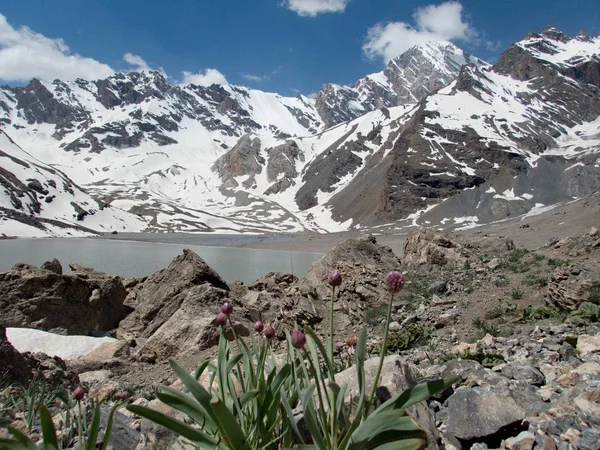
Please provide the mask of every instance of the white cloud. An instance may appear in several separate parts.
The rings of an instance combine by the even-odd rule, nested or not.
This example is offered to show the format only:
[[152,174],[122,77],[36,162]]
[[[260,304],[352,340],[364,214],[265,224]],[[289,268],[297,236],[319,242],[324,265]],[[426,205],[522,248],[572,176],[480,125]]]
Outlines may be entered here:
[[223,74],[216,69],[211,68],[207,68],[204,72],[194,73],[187,71],[182,71],[183,78],[182,83],[186,85],[189,84],[194,84],[204,86],[209,86],[213,84],[218,84],[227,85],[229,84],[227,80]]
[[280,4],[301,16],[305,16],[314,17],[321,13],[344,12],[346,6],[350,0],[285,0]]
[[413,15],[415,22],[415,27],[405,22],[398,22],[380,23],[369,29],[366,40],[363,46],[363,51],[366,56],[372,59],[382,57],[385,63],[401,54],[415,45],[431,41],[456,40],[468,41],[478,34],[463,17],[463,6],[458,1],[450,1],[437,5],[430,5],[417,9]]
[[130,53],[124,53],[123,60],[129,64],[135,67],[135,71],[147,71],[151,70],[150,66],[147,63],[141,56]]
[[0,79],[8,81],[27,81],[34,77],[42,80],[51,81],[58,78],[62,80],[72,80],[77,78],[96,79],[108,77],[114,73],[113,69],[109,66],[93,59],[70,53],[69,48],[62,39],[51,39],[24,26],[16,29],[11,26],[4,15],[0,14]]
[[244,73],[242,73],[241,76],[246,79],[250,81],[257,82],[261,82],[266,80],[270,77],[267,75],[262,75],[264,76],[250,74]]

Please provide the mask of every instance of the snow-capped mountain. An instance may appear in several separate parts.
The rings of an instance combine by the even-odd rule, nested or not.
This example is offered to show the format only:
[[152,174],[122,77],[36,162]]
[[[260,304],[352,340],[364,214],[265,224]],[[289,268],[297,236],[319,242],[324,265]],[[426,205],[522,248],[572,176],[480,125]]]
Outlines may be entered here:
[[[509,47],[493,67],[467,55],[449,43],[418,45],[390,63],[385,71],[362,78],[352,88],[326,85],[315,99],[282,96],[237,86],[175,86],[157,72],[118,74],[105,80],[43,83],[34,79],[27,87],[0,89],[0,120],[4,138],[0,142],[0,184],[0,234],[28,234],[23,224],[40,217],[101,231],[110,230],[255,232],[312,230],[331,231],[357,227],[400,226],[421,223],[436,226],[464,226],[537,211],[560,201],[584,196],[600,189],[600,38],[579,34],[572,38],[550,27]],[[63,179],[77,188],[72,195],[67,189],[55,193],[49,179],[61,187]],[[63,198],[67,207],[58,207],[57,199],[47,204],[48,195]],[[61,232],[49,228],[47,234]]]
[[316,109],[327,127],[354,119],[368,112],[378,109],[416,103],[426,96],[449,84],[456,78],[462,66],[466,64],[473,64],[480,67],[489,66],[483,61],[470,55],[450,42],[442,41],[419,44],[413,47],[398,57],[390,61],[384,71],[368,75],[356,81],[352,87],[333,84],[327,84],[316,95]]

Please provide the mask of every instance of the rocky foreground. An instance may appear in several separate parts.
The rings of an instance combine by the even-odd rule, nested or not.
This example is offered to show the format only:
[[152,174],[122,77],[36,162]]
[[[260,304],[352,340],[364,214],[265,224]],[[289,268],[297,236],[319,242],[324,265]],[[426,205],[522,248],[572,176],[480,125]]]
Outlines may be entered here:
[[[298,278],[289,274],[271,273],[250,284],[226,282],[197,255],[187,249],[166,268],[146,278],[125,280],[73,264],[68,275],[56,260],[39,268],[19,263],[0,278],[0,358],[11,380],[25,383],[42,377],[52,386],[84,384],[95,398],[112,401],[124,400],[158,407],[151,391],[160,383],[172,384],[175,379],[166,362],[173,357],[192,371],[200,360],[213,357],[220,333],[214,318],[224,300],[234,304],[233,318],[238,335],[248,335],[251,324],[258,319],[275,326],[279,340],[295,324],[312,327],[323,336],[327,335],[329,288],[325,282],[330,269],[339,269],[344,279],[335,304],[336,347],[340,364],[349,368],[335,376],[353,388],[355,370],[350,367],[355,335],[367,327],[373,357],[377,354],[388,295],[383,280],[389,270],[402,269],[408,284],[395,300],[390,344],[382,381],[392,394],[422,379],[457,376],[462,380],[449,390],[412,409],[410,413],[429,434],[429,448],[600,449],[600,240],[599,232],[594,228],[584,235],[552,240],[539,249],[516,248],[511,239],[481,235],[473,239],[420,230],[405,240],[402,259],[372,238],[346,240],[313,264],[306,277]],[[100,334],[108,332],[118,339],[76,360],[66,361],[38,354],[18,354],[4,337],[4,327],[27,327],[67,334]],[[119,413],[114,448],[158,448],[178,444],[148,422]],[[22,418],[18,411],[4,410],[17,425]]]

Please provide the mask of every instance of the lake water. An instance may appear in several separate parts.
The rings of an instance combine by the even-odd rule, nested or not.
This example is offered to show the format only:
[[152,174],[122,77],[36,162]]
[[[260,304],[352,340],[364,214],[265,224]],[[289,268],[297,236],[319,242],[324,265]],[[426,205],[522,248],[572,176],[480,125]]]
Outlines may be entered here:
[[58,238],[50,239],[22,239],[0,240],[0,272],[8,271],[17,261],[39,266],[45,261],[57,258],[63,266],[63,270],[68,271],[68,263],[76,263],[126,278],[145,276],[164,268],[185,248],[189,248],[200,256],[228,282],[238,279],[247,282],[254,281],[270,271],[292,273],[297,276],[304,276],[312,263],[323,255],[318,253],[266,250],[209,246],[189,245],[98,239]]

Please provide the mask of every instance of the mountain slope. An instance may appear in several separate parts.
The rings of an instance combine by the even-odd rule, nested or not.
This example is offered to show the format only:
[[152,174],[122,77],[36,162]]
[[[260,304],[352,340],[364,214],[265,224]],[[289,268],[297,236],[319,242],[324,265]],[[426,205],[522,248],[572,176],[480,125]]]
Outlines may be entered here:
[[463,65],[468,64],[484,67],[488,64],[477,58],[470,55],[448,41],[422,43],[413,47],[398,57],[390,61],[384,71],[368,75],[356,81],[352,87],[327,84],[317,93],[315,106],[326,126],[330,126],[354,119],[367,112],[382,108],[417,103],[425,96],[447,85],[455,79]]
[[[173,86],[158,72],[119,74],[106,80],[44,83],[34,80],[27,87],[0,89],[0,119],[7,134],[29,154],[14,157],[24,161],[35,161],[69,180],[87,195],[83,209],[99,211],[93,204],[106,205],[136,218],[130,229],[151,231],[244,232],[338,231],[359,227],[398,227],[421,224],[443,227],[461,227],[538,211],[561,201],[585,196],[600,189],[600,38],[580,34],[572,38],[550,27],[509,47],[493,67],[471,58],[447,43],[420,46],[393,60],[384,72],[367,76],[350,88],[326,85],[317,99],[302,97],[290,98],[236,86]],[[49,207],[38,210],[33,200],[18,205],[10,200],[35,177],[0,164],[5,170],[2,214],[43,216],[54,211]],[[77,224],[93,228],[95,214],[83,215]],[[71,224],[73,212],[56,212],[56,219]],[[7,182],[13,175],[21,184]],[[109,218],[103,229],[113,229]]]

